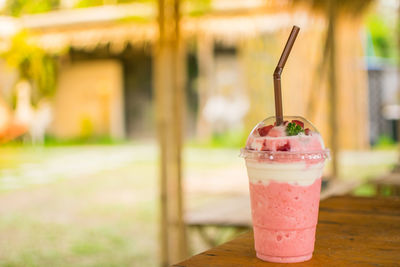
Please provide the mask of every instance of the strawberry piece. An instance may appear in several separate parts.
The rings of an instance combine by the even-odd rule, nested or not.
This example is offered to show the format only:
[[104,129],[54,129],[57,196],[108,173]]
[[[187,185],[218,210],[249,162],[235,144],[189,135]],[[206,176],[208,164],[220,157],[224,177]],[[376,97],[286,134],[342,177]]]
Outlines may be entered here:
[[271,150],[267,148],[266,140],[264,140],[263,143],[261,150],[262,151],[271,151]]
[[266,136],[273,127],[273,125],[267,125],[269,126],[265,126],[261,128],[258,128],[257,130],[260,136]]
[[277,147],[277,151],[290,151],[290,145],[291,144],[287,143],[281,146]]
[[304,123],[302,121],[296,120],[292,120],[292,123],[294,123],[298,125],[303,128],[304,128]]
[[306,135],[310,135],[311,130],[308,128],[307,128],[304,130],[305,134]]

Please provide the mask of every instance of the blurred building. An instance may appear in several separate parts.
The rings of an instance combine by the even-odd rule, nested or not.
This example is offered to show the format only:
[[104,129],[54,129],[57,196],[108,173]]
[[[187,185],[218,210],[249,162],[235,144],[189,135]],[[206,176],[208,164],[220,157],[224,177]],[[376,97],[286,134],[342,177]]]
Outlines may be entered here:
[[375,63],[370,63],[368,66],[369,110],[369,115],[370,141],[372,145],[380,142],[380,138],[389,138],[389,140],[398,140],[398,135],[397,120],[400,119],[400,114],[398,84],[398,72],[397,68],[389,64]]
[[[301,115],[309,118],[321,131],[327,141],[329,134],[337,134],[341,148],[358,149],[367,147],[369,140],[367,75],[363,60],[363,24],[360,18],[344,17],[339,21],[337,50],[339,95],[338,115],[340,128],[333,133],[329,133],[326,78],[322,69],[324,40],[326,32],[326,21],[322,16],[302,6],[294,6],[288,1],[212,1],[207,12],[198,12],[189,5],[185,7],[185,15],[182,19],[182,34],[187,52],[187,116],[186,123],[189,134],[206,139],[216,133],[227,131],[249,131],[259,121],[274,114],[274,106],[272,74],[293,23],[301,27],[300,34],[282,76],[284,113],[288,115]],[[128,137],[144,137],[154,135],[152,99],[152,48],[157,34],[156,15],[156,6],[151,3],[131,4],[55,11],[43,14],[24,16],[14,20],[16,29],[28,29],[32,39],[48,51],[60,55],[58,84],[54,101],[54,121],[50,131],[56,136],[66,138],[82,135],[110,135],[117,138]]]

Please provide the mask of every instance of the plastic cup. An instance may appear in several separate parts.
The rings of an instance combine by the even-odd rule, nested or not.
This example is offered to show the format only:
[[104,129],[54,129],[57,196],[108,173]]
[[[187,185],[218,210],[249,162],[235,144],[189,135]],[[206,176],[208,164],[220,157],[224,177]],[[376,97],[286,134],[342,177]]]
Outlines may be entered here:
[[[260,260],[283,263],[302,262],[311,259],[314,249],[316,226],[317,225],[322,173],[326,160],[329,156],[329,151],[324,148],[322,139],[314,126],[302,117],[284,117],[285,121],[297,120],[304,123],[304,128],[309,128],[308,135],[288,136],[277,137],[259,136],[257,130],[274,122],[274,117],[270,117],[257,125],[250,134],[246,145],[241,154],[245,159],[249,180],[249,184],[256,255]],[[277,151],[276,148],[283,150],[289,151]],[[261,148],[257,143],[263,144]]]

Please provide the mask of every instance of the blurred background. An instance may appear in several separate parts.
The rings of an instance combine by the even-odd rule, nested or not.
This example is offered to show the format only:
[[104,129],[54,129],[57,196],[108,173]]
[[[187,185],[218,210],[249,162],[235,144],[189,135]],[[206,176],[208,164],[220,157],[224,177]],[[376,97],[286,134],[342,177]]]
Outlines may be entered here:
[[0,266],[165,266],[228,240],[250,227],[247,174],[239,152],[254,125],[274,113],[272,75],[292,26],[296,23],[301,30],[282,75],[284,114],[305,116],[317,126],[333,156],[325,173],[322,198],[336,194],[375,195],[388,196],[399,193],[398,149],[400,108],[399,104],[400,0],[355,1],[279,0],[135,0],[0,0]]

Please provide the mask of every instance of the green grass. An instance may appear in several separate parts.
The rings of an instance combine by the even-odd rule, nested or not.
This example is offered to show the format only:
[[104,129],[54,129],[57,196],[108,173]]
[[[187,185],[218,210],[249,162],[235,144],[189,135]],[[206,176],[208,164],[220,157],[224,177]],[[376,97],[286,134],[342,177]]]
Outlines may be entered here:
[[[68,138],[64,139],[56,138],[52,136],[46,136],[44,140],[44,145],[42,145],[46,147],[59,146],[63,147],[66,146],[76,146],[99,145],[117,145],[133,143],[123,139],[116,139],[106,135],[104,136],[92,136],[84,137]],[[16,148],[21,147],[24,149],[31,147],[43,147],[40,145],[34,145],[30,143],[25,143],[22,137],[2,145],[2,147],[9,147]]]
[[399,144],[398,144],[390,137],[385,135],[381,135],[376,142],[373,147],[374,150],[392,150],[397,148]]
[[358,196],[372,196],[376,194],[376,191],[375,186],[374,186],[371,184],[365,184],[357,188],[353,193],[353,195]]
[[[152,257],[157,251],[157,201],[155,159],[154,147],[151,151],[138,160],[133,159],[120,167],[93,173],[79,177],[66,177],[54,180],[42,185],[22,184],[20,189],[3,191],[0,196],[0,266],[156,266],[158,257]],[[37,153],[33,147],[26,148],[16,148],[15,155],[24,154],[23,158],[13,157],[16,161],[13,167],[21,167],[27,159],[40,165],[45,163],[57,156],[63,155],[85,153],[92,149],[97,149],[92,153],[116,153],[121,149],[104,147],[46,148]],[[131,154],[144,153],[145,149],[137,149]],[[26,180],[21,172],[21,177],[15,176],[15,179]],[[7,147],[7,152],[14,150]]]
[[203,141],[193,140],[188,143],[188,146],[194,148],[208,148],[213,149],[218,148],[231,149],[233,148],[238,149],[243,148],[246,142],[247,136],[248,135],[241,130],[236,130],[234,131],[230,131],[222,133],[215,133],[208,139]]

